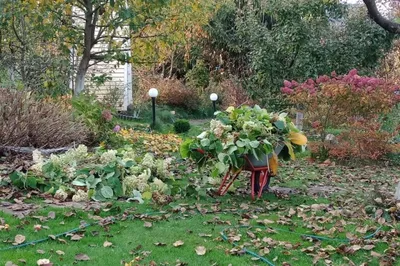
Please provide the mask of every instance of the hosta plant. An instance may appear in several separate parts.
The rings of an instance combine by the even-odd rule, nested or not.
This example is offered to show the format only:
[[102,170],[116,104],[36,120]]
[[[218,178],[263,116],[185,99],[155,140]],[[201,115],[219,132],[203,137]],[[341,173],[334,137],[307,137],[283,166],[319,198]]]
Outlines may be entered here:
[[245,154],[255,158],[255,160],[260,160],[264,155],[273,154],[269,162],[272,171],[276,173],[277,161],[277,157],[274,150],[277,145],[281,145],[285,148],[278,154],[285,159],[295,158],[294,149],[306,144],[307,139],[296,127],[286,113],[271,113],[255,104],[254,108],[247,106],[242,106],[238,108],[230,107],[225,111],[216,113],[216,118],[211,121],[209,130],[203,132],[195,138],[190,139],[184,142],[181,147],[181,156],[185,158],[189,157],[195,160],[200,167],[210,163],[213,167],[213,175],[216,176],[225,172],[229,169],[235,171],[243,167],[245,163]]

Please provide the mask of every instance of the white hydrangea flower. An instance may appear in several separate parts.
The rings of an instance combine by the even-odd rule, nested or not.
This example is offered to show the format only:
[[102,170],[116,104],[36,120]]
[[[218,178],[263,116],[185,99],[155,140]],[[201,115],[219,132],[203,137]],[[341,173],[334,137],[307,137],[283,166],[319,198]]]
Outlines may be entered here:
[[108,150],[108,151],[102,154],[100,158],[101,163],[106,164],[116,161],[117,158],[116,157],[117,151],[115,150]]
[[129,172],[134,175],[138,175],[139,174],[143,171],[143,167],[139,165],[134,165],[136,166],[131,166],[133,167],[129,168]]
[[49,161],[50,160],[53,164],[57,165],[61,165],[62,163],[62,161],[60,157],[54,154],[51,154],[50,157]]
[[137,188],[137,190],[141,192],[142,193],[149,190],[149,186],[150,188],[149,184],[145,183],[141,182],[143,183],[138,183]]
[[78,190],[74,196],[72,197],[72,201],[75,202],[80,202],[87,201],[89,200],[88,193],[82,190]]
[[60,188],[55,192],[54,198],[64,201],[68,198],[68,194],[64,189]]
[[36,173],[38,174],[42,174],[43,173],[42,168],[45,163],[44,162],[41,162],[37,163],[31,166],[30,169],[31,170]]
[[35,149],[32,153],[33,162],[36,164],[36,163],[40,163],[43,162],[44,159],[41,153],[38,149]]
[[156,173],[159,178],[164,179],[169,177],[173,175],[169,170],[169,167],[172,161],[172,158],[169,158],[164,160],[160,159],[156,160],[155,165],[155,169]]
[[138,178],[143,180],[147,182],[148,180],[151,176],[151,170],[149,169],[145,169],[142,174],[139,175]]
[[124,178],[123,183],[124,190],[125,195],[131,195],[133,190],[137,187],[137,176],[133,175],[129,175]]
[[123,154],[123,161],[125,162],[130,160],[134,161],[134,160],[136,156],[136,155],[134,150],[130,148],[130,149],[124,151]]
[[65,171],[67,175],[67,177],[71,179],[75,177],[76,168],[72,166],[68,167],[67,167]]
[[168,188],[168,185],[164,183],[164,182],[157,178],[154,178],[153,183],[152,183],[155,187],[157,191],[161,192],[165,192]]
[[144,157],[141,164],[142,164],[142,166],[150,168],[150,169],[154,167],[154,158],[152,154],[148,153],[144,156]]

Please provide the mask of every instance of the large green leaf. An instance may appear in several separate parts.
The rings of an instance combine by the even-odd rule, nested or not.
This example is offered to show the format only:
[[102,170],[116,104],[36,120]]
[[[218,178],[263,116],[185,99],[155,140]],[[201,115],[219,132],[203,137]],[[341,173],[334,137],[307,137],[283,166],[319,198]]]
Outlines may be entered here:
[[190,153],[190,146],[193,141],[192,139],[189,139],[185,141],[181,144],[180,149],[180,154],[182,158],[186,158],[189,157]]
[[107,199],[111,199],[112,198],[114,194],[112,188],[109,186],[103,186],[100,191],[102,196]]

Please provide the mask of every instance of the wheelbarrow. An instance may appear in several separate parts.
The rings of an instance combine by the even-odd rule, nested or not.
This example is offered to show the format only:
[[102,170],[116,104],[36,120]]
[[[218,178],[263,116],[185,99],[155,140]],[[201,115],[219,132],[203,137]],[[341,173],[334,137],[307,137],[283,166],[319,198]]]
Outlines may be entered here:
[[[269,166],[269,162],[273,155],[272,153],[270,154],[265,154],[258,160],[252,155],[242,155],[245,159],[245,163],[243,167],[239,169],[234,171],[232,166],[230,167],[224,176],[218,189],[217,194],[221,196],[225,194],[236,179],[242,171],[247,171],[251,172],[250,179],[251,197],[254,201],[256,192],[259,199],[263,192],[268,189],[271,177],[274,176]],[[274,151],[277,156],[285,146],[284,142],[279,142]],[[204,154],[204,151],[200,150],[196,150],[199,152]]]

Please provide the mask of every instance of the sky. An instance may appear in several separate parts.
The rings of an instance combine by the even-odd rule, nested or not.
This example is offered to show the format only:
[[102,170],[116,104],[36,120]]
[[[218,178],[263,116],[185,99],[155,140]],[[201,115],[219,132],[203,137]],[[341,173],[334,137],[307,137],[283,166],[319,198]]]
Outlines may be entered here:
[[[389,4],[377,4],[379,10],[384,13],[388,11],[388,7],[387,5]],[[358,3],[362,4],[364,2],[361,0],[342,0],[340,1],[352,4]]]

